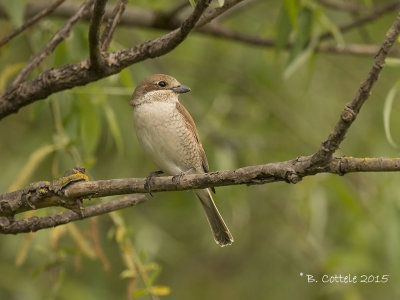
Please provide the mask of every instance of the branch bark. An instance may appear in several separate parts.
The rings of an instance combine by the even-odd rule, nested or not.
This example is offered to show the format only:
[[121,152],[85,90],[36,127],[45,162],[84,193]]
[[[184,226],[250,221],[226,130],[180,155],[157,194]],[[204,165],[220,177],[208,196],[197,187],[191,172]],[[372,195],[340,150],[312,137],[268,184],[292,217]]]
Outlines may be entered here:
[[31,217],[27,219],[12,219],[0,217],[0,233],[7,234],[12,234],[32,232],[65,224],[75,221],[80,220],[104,214],[114,211],[137,205],[146,201],[146,197],[143,195],[127,195],[125,197],[94,205],[81,209],[80,214],[71,210],[60,213],[52,216],[44,217]]
[[105,11],[105,7],[108,0],[96,0],[95,2],[91,20],[90,22],[88,39],[89,41],[89,53],[90,67],[93,71],[97,72],[101,70],[104,65],[104,59],[101,52],[100,45],[100,29],[103,18]]
[[209,5],[211,0],[203,0],[198,2],[192,14],[184,21],[180,27],[159,38],[146,42],[132,48],[122,50],[108,55],[104,57],[104,65],[101,72],[91,72],[89,61],[87,60],[71,65],[66,65],[43,72],[39,77],[33,80],[16,85],[14,84],[3,93],[0,97],[0,119],[18,111],[22,107],[30,104],[35,101],[46,98],[50,94],[60,91],[89,83],[119,72],[123,69],[133,64],[146,59],[158,57],[171,51],[183,41],[194,27],[202,14]]

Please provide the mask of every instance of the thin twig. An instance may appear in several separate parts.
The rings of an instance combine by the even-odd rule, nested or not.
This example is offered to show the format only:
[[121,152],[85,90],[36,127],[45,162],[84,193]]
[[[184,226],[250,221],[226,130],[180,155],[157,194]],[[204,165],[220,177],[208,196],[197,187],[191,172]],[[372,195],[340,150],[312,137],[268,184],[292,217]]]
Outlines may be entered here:
[[[400,1],[395,1],[395,2],[385,5],[377,7],[369,14],[365,16],[359,18],[347,24],[342,25],[338,28],[341,33],[344,33],[358,27],[371,22],[374,21],[379,18],[383,15],[388,13],[392,13],[393,11],[397,11],[400,7]],[[320,40],[324,40],[332,37],[334,33],[330,32],[326,32],[319,37]]]
[[385,60],[400,32],[400,12],[394,22],[386,34],[385,38],[372,66],[366,78],[362,83],[354,99],[346,105],[340,116],[341,117],[328,137],[322,144],[321,148],[313,155],[312,162],[314,164],[321,164],[328,162],[343,140],[349,128],[354,121],[362,106],[369,96],[371,92],[372,88],[385,64]]
[[102,21],[105,11],[105,6],[108,0],[96,0],[95,2],[91,20],[89,28],[89,33],[88,37],[89,43],[90,67],[95,71],[101,70],[104,65],[104,59],[101,52],[100,45],[100,29]]
[[[319,52],[337,54],[344,54],[362,56],[374,57],[379,50],[381,46],[377,45],[351,44],[349,44],[342,46],[324,44],[318,45],[315,49],[315,51]],[[400,58],[400,48],[393,48],[387,56],[392,57]]]
[[[214,22],[209,24],[208,24],[198,30],[198,32],[229,40],[240,42],[250,45],[261,47],[271,48],[276,47],[276,42],[274,39],[264,38],[238,32]],[[347,44],[343,46],[322,44],[315,47],[314,51],[335,54],[343,54],[358,55],[373,56],[380,50],[380,45]],[[392,57],[400,57],[400,48],[395,48],[388,54]],[[292,44],[285,45],[288,50],[292,48]]]
[[340,2],[333,0],[318,0],[318,2],[322,5],[326,6],[326,7],[341,11],[352,12],[350,13],[359,12],[367,9],[367,7],[362,6],[355,3],[347,2],[342,1]]
[[0,40],[0,47],[4,45],[10,41],[10,40],[18,35],[22,32],[36,23],[41,19],[46,16],[53,12],[58,6],[62,4],[65,0],[56,0],[53,4],[46,8],[27,20],[24,24]]
[[87,10],[92,4],[94,0],[88,0],[83,4],[82,4],[80,8],[73,17],[69,19],[67,23],[61,28],[38,54],[32,57],[28,63],[22,71],[18,75],[11,84],[12,88],[22,82],[27,79],[27,78],[31,73],[43,60],[47,56],[55,49],[58,44],[68,37],[72,27],[78,22],[81,17],[85,14]]
[[241,2],[245,1],[243,0],[225,0],[223,6],[219,7],[214,7],[216,8],[211,9],[204,14],[196,24],[196,28],[203,26],[211,21],[215,19]]
[[146,201],[146,196],[138,194],[134,195],[128,195],[121,198],[98,204],[89,206],[82,209],[80,214],[70,210],[52,216],[44,217],[36,217],[36,216],[26,219],[11,219],[0,217],[0,233],[5,234],[12,234],[34,232],[42,229],[49,228],[92,217],[108,213],[114,211],[137,205]]
[[108,49],[112,39],[114,33],[116,28],[120,21],[122,15],[125,10],[126,6],[128,0],[120,0],[116,6],[115,7],[111,15],[108,20],[107,24],[103,32],[101,39],[101,51],[105,52]]

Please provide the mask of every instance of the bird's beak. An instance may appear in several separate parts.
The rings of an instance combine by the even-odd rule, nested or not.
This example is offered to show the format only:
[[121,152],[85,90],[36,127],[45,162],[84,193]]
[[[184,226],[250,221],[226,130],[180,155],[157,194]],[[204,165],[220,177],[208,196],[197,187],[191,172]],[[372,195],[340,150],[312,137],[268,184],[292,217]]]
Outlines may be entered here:
[[184,85],[178,85],[180,86],[173,87],[172,90],[173,91],[176,93],[178,93],[178,94],[190,92],[191,90],[190,88]]

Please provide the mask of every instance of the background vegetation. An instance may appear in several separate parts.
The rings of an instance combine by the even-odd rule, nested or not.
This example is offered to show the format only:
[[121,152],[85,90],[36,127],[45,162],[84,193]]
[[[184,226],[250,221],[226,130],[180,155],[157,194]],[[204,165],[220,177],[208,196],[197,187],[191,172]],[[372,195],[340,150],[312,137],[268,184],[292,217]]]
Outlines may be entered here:
[[[195,197],[189,192],[158,193],[145,204],[106,215],[31,234],[0,236],[0,299],[124,299],[133,295],[148,299],[165,296],[165,299],[333,299],[399,299],[400,292],[400,205],[397,173],[357,173],[341,177],[330,175],[312,176],[295,185],[279,183],[257,186],[237,186],[218,188],[215,199],[235,238],[235,244],[221,249],[214,243],[204,215]],[[193,32],[178,48],[164,56],[136,64],[118,74],[89,85],[54,94],[2,120],[0,127],[0,191],[4,192],[22,187],[31,182],[59,177],[65,171],[78,164],[86,167],[91,179],[144,177],[156,169],[139,146],[133,129],[132,110],[128,103],[138,81],[153,73],[169,73],[193,90],[180,98],[195,119],[212,170],[233,169],[243,166],[286,160],[315,152],[331,130],[345,104],[351,100],[372,64],[373,57],[314,53],[299,61],[298,57],[304,53],[304,44],[287,51],[283,49],[259,47]],[[290,38],[296,44],[327,31],[336,32],[338,25],[351,21],[356,16],[324,6],[318,1],[252,1],[224,19],[225,26],[253,35],[283,39],[285,28],[292,32]],[[390,144],[385,136],[383,113],[386,96],[400,78],[395,60],[385,68],[372,94],[342,145],[339,155],[365,157],[398,156],[399,149]],[[38,52],[66,19],[46,17],[31,29],[0,48],[0,91],[11,80],[33,54]],[[88,24],[80,21],[71,34],[41,66],[41,70],[86,59],[88,53],[87,35]],[[330,43],[357,43],[380,44],[396,15],[395,10],[362,27],[336,37]],[[129,47],[160,35],[160,30],[119,26],[111,46],[113,50]],[[307,283],[300,273],[315,275],[390,275],[388,283]],[[25,1],[4,1],[3,6],[11,18],[0,18],[0,36],[4,36],[23,22],[17,12],[25,6]],[[131,1],[127,7],[166,10],[172,6],[172,1]],[[395,142],[400,140],[399,101],[395,99],[391,112],[390,128]],[[367,9],[390,1],[352,1]],[[47,215],[59,209],[36,210],[35,215]]]

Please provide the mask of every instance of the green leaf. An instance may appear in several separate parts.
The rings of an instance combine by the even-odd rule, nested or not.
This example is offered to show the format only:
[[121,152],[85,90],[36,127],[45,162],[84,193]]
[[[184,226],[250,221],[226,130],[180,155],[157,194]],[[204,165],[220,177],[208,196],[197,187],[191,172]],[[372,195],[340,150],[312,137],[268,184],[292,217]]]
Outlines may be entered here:
[[290,56],[289,61],[290,62],[298,55],[303,52],[304,48],[306,44],[309,40],[311,36],[311,32],[313,21],[313,19],[314,15],[312,10],[308,8],[303,8],[299,13],[298,19],[299,25],[298,29],[296,33],[296,39],[293,46]]
[[384,127],[386,138],[391,146],[395,148],[399,148],[398,147],[397,143],[393,140],[390,130],[390,116],[392,109],[394,99],[400,88],[400,81],[398,81],[389,91],[385,99],[383,111],[383,117]]
[[297,39],[301,41],[303,45],[304,45],[306,41],[310,38],[313,21],[314,15],[314,11],[308,7],[304,7],[299,13],[298,20],[299,18],[299,29]]
[[310,58],[313,51],[312,49],[308,48],[308,49],[304,51],[299,55],[288,65],[283,74],[283,78],[286,80],[290,77],[291,77],[293,73],[306,63],[309,59]]
[[366,5],[364,6],[371,7],[373,6],[373,4],[372,0],[362,0],[362,2]]
[[62,41],[57,47],[54,52],[54,64],[55,66],[59,66],[63,64],[67,63],[68,55],[69,55],[67,46],[65,41]]
[[311,62],[310,67],[312,64],[311,58],[313,57],[312,55],[314,52],[314,50],[318,43],[318,39],[317,38],[313,38],[310,42],[309,46],[300,54],[292,61],[289,64],[286,68],[283,74],[283,78],[286,80],[297,70],[301,67],[307,62]]
[[122,279],[133,278],[137,277],[137,272],[134,272],[136,271],[129,269],[125,269],[127,270],[122,271],[120,275],[120,276]]
[[119,77],[120,81],[124,87],[132,89],[135,87],[135,82],[129,70],[127,69],[128,68],[124,69],[119,73]]
[[88,97],[86,94],[80,93],[79,96],[80,99],[79,104],[80,126],[80,132],[81,140],[84,150],[90,157],[96,149],[99,141],[100,133],[100,120],[97,108]]
[[338,45],[338,46],[342,46],[345,44],[343,36],[339,29],[337,25],[331,21],[321,8],[317,8],[314,10],[315,18],[327,31],[331,32],[331,33],[335,40]]
[[9,79],[10,78],[19,71],[25,66],[25,63],[17,63],[6,66],[5,65],[2,69],[2,71],[0,74],[0,92],[4,90]]
[[166,296],[170,294],[171,292],[171,291],[170,287],[166,286],[153,286],[151,287],[150,288],[150,292],[152,295],[161,296]]
[[121,155],[123,154],[124,146],[123,140],[120,128],[119,127],[116,116],[113,109],[112,108],[109,104],[108,101],[104,101],[104,105],[101,107],[103,107],[107,122],[108,123],[109,129],[114,140],[117,148],[118,154]]
[[133,296],[134,298],[138,297],[142,297],[147,295],[150,293],[146,290],[148,289],[139,288],[141,289],[135,289],[134,293],[133,291]]
[[82,53],[86,53],[90,50],[87,41],[87,29],[86,25],[78,23],[74,27],[74,29],[71,34],[70,37],[65,40],[66,54],[67,56],[63,60],[70,61],[76,61],[82,59]]
[[189,0],[190,5],[193,7],[197,6],[196,5],[196,0]]
[[33,173],[39,166],[42,161],[49,155],[58,149],[56,145],[46,145],[39,148],[32,153],[29,157],[28,161],[19,173],[14,181],[9,188],[9,191],[17,190],[23,186],[29,179]]
[[287,45],[292,28],[293,28],[286,10],[282,7],[279,14],[276,24],[275,29],[276,50],[279,52]]
[[91,246],[89,241],[82,233],[75,224],[76,223],[70,223],[66,225],[68,232],[70,236],[75,243],[77,247],[80,251],[82,253],[88,257],[92,259],[96,258],[96,253]]
[[284,7],[286,11],[290,21],[292,25],[292,27],[297,28],[298,24],[298,19],[297,19],[300,8],[300,4],[298,0],[284,0],[283,3]]
[[3,0],[2,2],[2,6],[6,12],[6,13],[9,17],[13,26],[18,27],[19,27],[23,24],[24,20],[24,16],[25,8],[27,1],[28,0]]
[[26,260],[30,252],[34,239],[34,235],[25,235],[23,238],[22,246],[21,244],[18,248],[18,249],[15,260],[15,265],[18,267],[22,266]]
[[160,265],[156,263],[146,264],[145,268],[147,272],[152,271],[150,277],[149,276],[149,281],[152,285],[153,284],[160,274],[162,269]]

